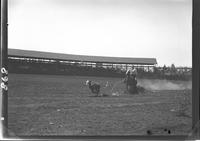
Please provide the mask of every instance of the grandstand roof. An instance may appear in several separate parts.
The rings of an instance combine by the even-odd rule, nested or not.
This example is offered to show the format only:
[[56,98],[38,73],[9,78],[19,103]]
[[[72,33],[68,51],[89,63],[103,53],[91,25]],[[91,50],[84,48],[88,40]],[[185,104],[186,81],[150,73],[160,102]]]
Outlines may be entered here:
[[153,65],[157,64],[157,62],[155,58],[136,58],[118,57],[111,57],[95,56],[77,55],[68,54],[54,53],[46,52],[34,51],[15,49],[8,49],[8,56],[11,57],[24,57],[33,58],[48,59],[52,59],[70,61],[81,61],[86,62],[107,63],[124,64],[132,64],[149,65]]

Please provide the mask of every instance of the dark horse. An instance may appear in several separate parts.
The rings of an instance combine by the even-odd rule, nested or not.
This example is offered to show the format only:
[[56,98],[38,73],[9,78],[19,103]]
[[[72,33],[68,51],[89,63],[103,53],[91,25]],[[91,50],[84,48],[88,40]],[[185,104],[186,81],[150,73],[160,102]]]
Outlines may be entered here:
[[133,75],[128,74],[126,77],[124,82],[125,82],[127,90],[129,93],[134,94],[138,93],[137,86],[137,82],[136,77],[137,76]]

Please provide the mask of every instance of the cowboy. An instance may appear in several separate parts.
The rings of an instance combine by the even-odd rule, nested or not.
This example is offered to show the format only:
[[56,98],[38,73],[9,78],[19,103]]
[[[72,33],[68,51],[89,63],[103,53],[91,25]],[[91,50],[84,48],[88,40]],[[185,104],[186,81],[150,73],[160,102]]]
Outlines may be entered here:
[[133,65],[132,68],[128,69],[126,73],[126,76],[134,76],[136,79],[137,71],[134,67]]

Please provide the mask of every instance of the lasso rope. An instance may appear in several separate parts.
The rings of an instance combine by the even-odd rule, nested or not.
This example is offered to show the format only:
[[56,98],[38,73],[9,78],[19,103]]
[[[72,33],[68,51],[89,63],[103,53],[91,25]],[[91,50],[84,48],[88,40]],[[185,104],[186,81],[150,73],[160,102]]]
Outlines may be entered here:
[[121,80],[116,82],[115,82],[111,89],[111,93],[113,93],[114,89],[114,87],[115,89],[117,85],[123,82],[123,80]]

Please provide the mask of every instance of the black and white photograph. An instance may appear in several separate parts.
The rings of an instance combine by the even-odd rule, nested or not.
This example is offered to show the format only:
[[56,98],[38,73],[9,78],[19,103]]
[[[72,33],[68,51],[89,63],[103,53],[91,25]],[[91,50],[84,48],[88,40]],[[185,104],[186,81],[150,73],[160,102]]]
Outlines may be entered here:
[[192,132],[192,0],[8,0],[8,70],[9,74],[8,93],[8,133],[10,137],[25,136],[142,136],[150,136],[155,135],[159,136],[188,135]]

